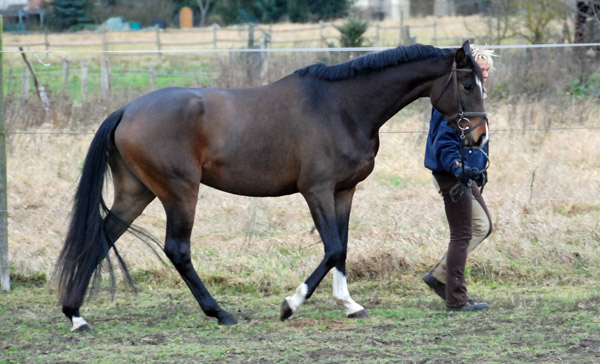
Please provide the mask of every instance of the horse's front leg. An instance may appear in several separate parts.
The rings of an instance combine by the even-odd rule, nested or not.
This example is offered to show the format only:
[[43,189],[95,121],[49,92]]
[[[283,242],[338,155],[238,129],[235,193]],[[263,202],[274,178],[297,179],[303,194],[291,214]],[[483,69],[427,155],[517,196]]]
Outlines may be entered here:
[[[353,302],[349,295],[346,284],[345,273],[346,244],[339,232],[345,230],[345,235],[347,240],[347,221],[349,214],[349,209],[344,213],[340,213],[341,219],[337,219],[336,204],[333,188],[321,187],[302,192],[307,202],[316,227],[324,244],[325,256],[314,272],[309,276],[307,280],[298,287],[294,295],[286,297],[282,304],[280,317],[282,321],[290,317],[304,301],[312,295],[320,282],[331,269],[337,267],[334,271],[334,287],[338,287],[334,294],[352,307],[347,307],[351,314],[364,310],[361,306]],[[353,189],[349,194],[349,198],[341,205],[351,205]],[[338,220],[344,223],[345,228],[340,229]]]
[[359,318],[368,317],[368,315],[362,306],[356,303],[351,297],[348,289],[347,282],[345,265],[347,248],[349,221],[353,196],[356,188],[336,192],[335,197],[335,204],[336,220],[339,234],[344,252],[343,258],[333,267],[333,294],[336,299],[345,306],[347,317],[352,318]]

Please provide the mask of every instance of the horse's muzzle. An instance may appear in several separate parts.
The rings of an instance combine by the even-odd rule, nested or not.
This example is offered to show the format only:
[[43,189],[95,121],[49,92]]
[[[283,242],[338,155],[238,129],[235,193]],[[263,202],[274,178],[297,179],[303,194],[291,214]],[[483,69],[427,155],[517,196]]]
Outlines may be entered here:
[[481,148],[486,145],[489,140],[489,134],[490,136],[488,125],[487,118],[483,118],[482,120],[476,123],[475,127],[470,127],[471,122],[466,126],[462,127],[460,123],[458,123],[459,128],[461,131],[461,139],[463,139],[464,146],[467,147],[477,149]]

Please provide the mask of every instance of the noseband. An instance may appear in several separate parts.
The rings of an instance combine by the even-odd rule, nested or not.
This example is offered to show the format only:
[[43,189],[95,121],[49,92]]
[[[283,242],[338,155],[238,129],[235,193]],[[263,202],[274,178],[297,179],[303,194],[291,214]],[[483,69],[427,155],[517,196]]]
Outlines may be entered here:
[[[456,122],[458,129],[461,130],[461,139],[465,139],[472,131],[476,129],[482,124],[487,122],[487,117],[486,112],[472,112],[464,111],[460,100],[457,77],[457,72],[473,72],[473,69],[469,68],[458,68],[455,59],[452,66],[452,70],[444,85],[443,90],[447,88],[451,81],[453,82],[454,95],[456,100],[458,112],[447,119],[448,124]],[[471,120],[468,118],[479,117],[483,119],[473,127],[471,125]],[[441,97],[441,93],[438,98]],[[483,146],[486,143],[482,143]]]

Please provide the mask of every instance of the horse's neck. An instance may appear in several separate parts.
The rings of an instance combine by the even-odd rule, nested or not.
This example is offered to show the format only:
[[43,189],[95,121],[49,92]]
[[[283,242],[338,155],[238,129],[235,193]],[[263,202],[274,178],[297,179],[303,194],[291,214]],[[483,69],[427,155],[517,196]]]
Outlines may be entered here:
[[335,94],[339,95],[339,100],[348,115],[367,128],[378,129],[388,120],[403,108],[420,97],[428,97],[430,89],[434,81],[443,75],[448,63],[447,59],[440,59],[436,61],[429,60],[417,61],[371,72],[366,75],[360,75],[352,79],[346,80],[332,87],[337,87],[341,89]]

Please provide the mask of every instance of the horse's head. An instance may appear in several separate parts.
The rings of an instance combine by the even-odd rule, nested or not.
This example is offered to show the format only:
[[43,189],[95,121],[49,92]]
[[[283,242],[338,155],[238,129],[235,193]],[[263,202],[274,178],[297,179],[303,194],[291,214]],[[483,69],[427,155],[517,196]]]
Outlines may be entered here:
[[465,146],[477,148],[485,145],[489,137],[488,125],[483,100],[483,94],[482,73],[477,62],[472,58],[469,42],[467,41],[455,53],[451,68],[443,76],[438,78],[434,83],[430,93],[430,98],[433,106],[443,114],[448,123],[460,132]]

